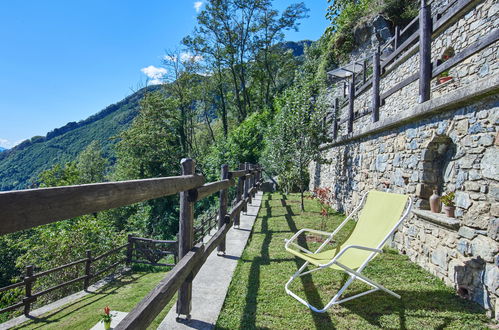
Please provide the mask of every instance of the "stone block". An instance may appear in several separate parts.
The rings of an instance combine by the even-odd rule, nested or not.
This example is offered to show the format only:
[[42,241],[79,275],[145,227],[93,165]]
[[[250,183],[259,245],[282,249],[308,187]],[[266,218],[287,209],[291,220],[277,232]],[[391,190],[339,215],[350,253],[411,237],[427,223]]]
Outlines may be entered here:
[[457,243],[456,249],[464,256],[469,256],[471,252],[471,246],[469,241],[465,239],[460,239]]
[[[498,241],[499,239],[499,218],[496,217],[496,218],[491,219],[489,222],[489,226],[487,232],[487,236],[494,240]],[[497,209],[497,204],[496,207]]]
[[481,161],[481,172],[484,177],[498,181],[499,181],[499,148],[495,147],[488,148],[485,152],[483,157]]
[[487,237],[479,235],[471,241],[471,254],[476,257],[480,256],[484,260],[491,263],[494,262],[494,258],[496,254],[499,250],[499,244],[493,240]]
[[432,252],[431,257],[431,262],[441,268],[446,270],[448,266],[447,259],[447,250],[443,247],[438,247]]
[[464,209],[468,209],[472,204],[472,202],[468,193],[459,191],[455,193],[455,205]]
[[461,226],[458,232],[459,237],[460,236],[471,240],[472,239],[477,235],[475,230],[471,228],[465,226]]
[[481,185],[479,183],[475,182],[465,182],[464,186],[467,191],[480,191]]
[[493,134],[486,134],[481,136],[478,142],[480,146],[486,146],[484,147],[491,146],[494,144],[494,139],[495,139]]

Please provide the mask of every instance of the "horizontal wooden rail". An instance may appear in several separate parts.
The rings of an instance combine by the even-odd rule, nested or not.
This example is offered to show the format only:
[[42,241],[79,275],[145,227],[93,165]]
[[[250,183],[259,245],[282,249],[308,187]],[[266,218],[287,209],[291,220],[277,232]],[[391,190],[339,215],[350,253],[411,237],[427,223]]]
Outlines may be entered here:
[[87,214],[128,205],[139,202],[171,195],[201,186],[205,180],[203,176],[193,175],[139,180],[82,185],[0,192],[0,235],[14,232],[34,227]]
[[154,243],[163,244],[176,244],[177,242],[178,241],[172,240],[161,240],[145,238],[137,237],[133,237],[132,235],[131,239],[137,241],[141,241]]
[[66,268],[76,265],[81,264],[87,261],[86,257],[82,259],[78,260],[61,266],[44,271],[37,273],[36,273],[31,277],[36,278],[37,278],[48,275],[48,274],[65,269]]
[[234,180],[225,179],[227,180],[222,180],[206,184],[198,188],[197,191],[196,201],[198,201],[222,190],[228,188],[234,184]]
[[124,263],[128,259],[125,257],[108,266],[101,270],[91,275],[92,278],[97,277],[102,274],[111,269],[115,267],[121,263]]
[[11,284],[7,286],[0,288],[0,292],[1,292],[13,289],[24,285],[24,282],[19,282],[17,283]]
[[200,242],[181,259],[173,269],[167,273],[164,279],[113,329],[142,329],[147,327],[143,325],[149,325],[163,309],[183,283],[197,264],[203,255],[204,247]]
[[127,243],[125,244],[120,246],[104,253],[96,257],[92,258],[92,262],[94,262],[106,257],[123,249],[128,247],[129,243]]
[[229,177],[235,178],[238,177],[244,176],[246,174],[246,170],[238,170],[236,171],[230,171],[229,173]]
[[2,309],[0,309],[0,313],[2,313],[14,310],[24,306],[25,304],[24,302],[20,302],[15,304]]
[[47,289],[36,293],[31,296],[32,300],[33,301],[37,299],[38,297],[46,294],[55,290],[71,284],[76,282],[84,280],[87,276],[85,275],[79,277],[65,282]]

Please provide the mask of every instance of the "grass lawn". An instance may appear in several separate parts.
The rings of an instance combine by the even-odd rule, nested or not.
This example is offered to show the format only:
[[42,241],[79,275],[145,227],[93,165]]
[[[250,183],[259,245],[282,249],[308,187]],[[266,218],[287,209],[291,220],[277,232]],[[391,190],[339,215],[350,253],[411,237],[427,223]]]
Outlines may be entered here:
[[[157,285],[164,276],[166,272],[134,272],[115,281],[100,290],[96,293],[90,294],[76,301],[15,328],[16,329],[55,329],[59,330],[66,329],[89,329],[95,325],[99,320],[99,316],[102,312],[104,307],[108,306],[113,310],[128,312]],[[162,311],[148,329],[156,329],[164,318],[176,299],[172,299],[166,308]]]
[[[313,312],[285,293],[284,284],[303,262],[284,250],[284,239],[289,238],[298,230],[305,227],[319,229],[321,220],[318,201],[307,199],[304,213],[300,212],[299,195],[264,194],[261,208],[249,242],[236,269],[220,316],[217,322],[217,328],[222,329],[363,329],[379,328],[388,329],[478,329],[487,328],[493,322],[485,316],[485,311],[478,305],[460,298],[440,280],[393,250],[386,249],[384,254],[374,259],[364,271],[368,277],[403,296],[400,300],[380,291],[334,306],[326,313],[321,314]],[[317,307],[323,307],[341,286],[347,278],[342,271],[322,270],[302,277],[294,282],[293,291]],[[331,230],[339,224],[344,217],[338,213],[329,216],[326,226],[327,230]],[[355,281],[345,294],[362,292],[369,287],[360,281]],[[350,225],[339,240],[346,239],[349,230],[353,229],[354,221]],[[307,239],[309,249],[319,244]]]

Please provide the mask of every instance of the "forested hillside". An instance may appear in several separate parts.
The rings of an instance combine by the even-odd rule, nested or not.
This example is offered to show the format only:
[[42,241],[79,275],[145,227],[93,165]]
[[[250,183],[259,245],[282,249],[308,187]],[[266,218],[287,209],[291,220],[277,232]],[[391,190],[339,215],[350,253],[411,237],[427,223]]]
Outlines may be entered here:
[[113,159],[115,154],[113,145],[118,141],[112,138],[128,127],[139,111],[139,103],[146,92],[151,92],[159,89],[159,86],[152,86],[140,90],[121,101],[108,107],[85,120],[69,123],[48,133],[45,137],[39,136],[24,141],[15,147],[0,154],[0,190],[23,189],[36,184],[37,178],[42,171],[47,170],[57,164],[62,164],[71,161],[93,141],[99,141],[106,157]]

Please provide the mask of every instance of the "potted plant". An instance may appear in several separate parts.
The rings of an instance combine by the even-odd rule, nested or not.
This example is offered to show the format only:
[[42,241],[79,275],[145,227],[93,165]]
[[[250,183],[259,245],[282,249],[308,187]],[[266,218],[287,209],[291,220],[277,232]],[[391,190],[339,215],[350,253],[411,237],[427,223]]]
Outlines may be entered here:
[[438,80],[440,84],[444,83],[452,79],[454,77],[450,76],[449,75],[449,71],[447,70],[443,72],[442,72],[439,76]]
[[455,216],[454,212],[455,210],[455,206],[454,202],[455,194],[454,192],[449,192],[441,197],[441,200],[444,205],[443,209],[444,209],[446,216],[454,218]]
[[105,323],[104,324],[104,329],[108,330],[109,329],[111,328],[112,315],[109,306],[106,306],[104,309],[104,314],[101,314],[101,322]]
[[[444,83],[452,79],[453,77],[449,75],[449,70],[447,70],[439,74],[438,80],[440,84]],[[442,63],[446,62],[447,60],[453,56],[454,55],[448,54],[444,54],[442,57]]]

